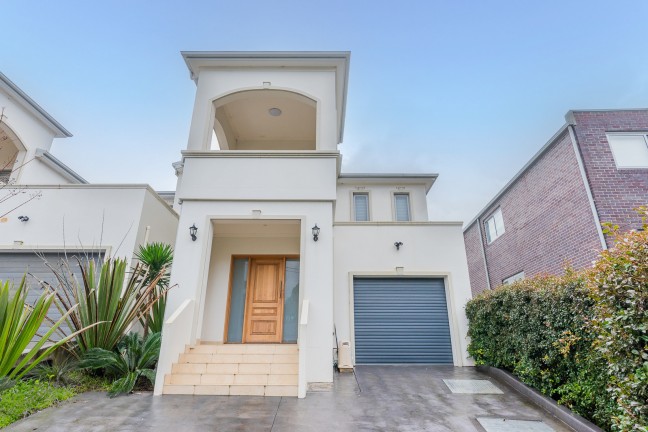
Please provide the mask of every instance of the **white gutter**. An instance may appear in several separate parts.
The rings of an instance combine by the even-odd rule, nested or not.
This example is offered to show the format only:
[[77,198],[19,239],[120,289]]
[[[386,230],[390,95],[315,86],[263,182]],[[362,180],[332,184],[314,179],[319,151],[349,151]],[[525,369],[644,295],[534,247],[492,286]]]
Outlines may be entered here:
[[82,177],[62,162],[56,158],[47,151],[43,149],[36,149],[34,157],[39,160],[62,176],[71,181],[75,183],[82,184],[87,184],[88,182]]
[[578,164],[579,169],[593,216],[596,228],[601,244],[603,251],[608,249],[606,241],[603,233],[601,224],[591,190],[580,151],[575,133],[572,125],[570,124],[568,128],[574,151]]

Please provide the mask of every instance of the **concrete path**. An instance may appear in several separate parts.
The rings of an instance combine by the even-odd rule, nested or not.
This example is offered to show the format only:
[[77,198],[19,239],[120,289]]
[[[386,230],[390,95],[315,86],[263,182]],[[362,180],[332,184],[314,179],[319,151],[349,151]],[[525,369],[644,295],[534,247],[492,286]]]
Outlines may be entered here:
[[493,381],[504,393],[500,394],[452,394],[442,379],[490,379],[473,368],[455,368],[448,366],[359,366],[354,374],[337,374],[331,391],[310,392],[305,399],[270,397],[218,396],[168,396],[154,397],[150,394],[137,394],[110,399],[103,393],[86,393],[56,407],[45,410],[7,428],[6,431],[96,432],[111,431],[170,431],[175,432],[202,431],[319,431],[334,432],[357,431],[485,431],[477,421],[476,417],[501,417],[510,419],[541,420],[556,432],[571,431],[565,425],[526,400],[503,384]]

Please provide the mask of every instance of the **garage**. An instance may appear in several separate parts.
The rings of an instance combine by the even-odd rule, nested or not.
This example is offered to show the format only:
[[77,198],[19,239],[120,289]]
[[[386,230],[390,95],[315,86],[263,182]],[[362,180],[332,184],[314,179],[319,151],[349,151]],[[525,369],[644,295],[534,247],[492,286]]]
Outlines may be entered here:
[[353,297],[356,364],[453,364],[452,348],[444,279],[440,278],[404,278],[354,278]]
[[[76,251],[37,253],[33,251],[13,251],[9,252],[0,252],[0,281],[4,282],[8,280],[15,286],[19,284],[25,273],[29,273],[26,279],[29,289],[27,304],[33,304],[42,291],[39,280],[46,282],[56,288],[58,286],[58,282],[52,270],[47,265],[48,263],[58,270],[61,268],[61,261],[67,257],[71,268],[80,280],[80,273],[75,256],[83,260],[90,259],[98,259],[101,255],[96,252],[80,252]],[[48,314],[50,319],[57,320],[62,316],[53,304]],[[46,320],[39,330],[39,334],[44,334],[49,327]]]

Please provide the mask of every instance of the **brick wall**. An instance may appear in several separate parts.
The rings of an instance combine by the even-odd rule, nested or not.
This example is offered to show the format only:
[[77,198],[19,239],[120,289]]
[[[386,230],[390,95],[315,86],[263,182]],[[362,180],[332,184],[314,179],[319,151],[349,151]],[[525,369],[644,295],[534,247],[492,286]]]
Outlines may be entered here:
[[476,222],[464,232],[464,239],[468,263],[470,282],[473,295],[487,289],[487,279],[479,236],[479,226]]
[[[575,132],[598,213],[601,222],[611,222],[619,225],[623,230],[640,228],[641,224],[641,219],[633,209],[639,206],[648,204],[648,169],[617,170],[605,132],[648,132],[648,110],[637,110],[633,111],[596,111],[572,112]],[[610,247],[610,240],[606,235],[606,241]]]
[[[600,242],[568,131],[565,130],[533,165],[505,192],[503,196],[480,216],[478,223],[483,223],[497,208],[501,207],[506,232],[489,245],[484,241],[492,289],[500,285],[502,280],[521,271],[528,277],[541,273],[561,274],[566,261],[576,268],[588,267],[595,258],[600,247]],[[481,253],[475,246],[475,227],[470,227],[464,234],[465,239],[473,293],[486,289],[486,284],[479,275],[479,266],[483,267]]]

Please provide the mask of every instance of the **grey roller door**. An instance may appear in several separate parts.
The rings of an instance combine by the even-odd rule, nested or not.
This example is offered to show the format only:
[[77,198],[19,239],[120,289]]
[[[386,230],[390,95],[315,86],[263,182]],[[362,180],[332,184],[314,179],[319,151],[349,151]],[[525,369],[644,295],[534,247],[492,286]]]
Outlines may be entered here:
[[354,319],[356,364],[397,364],[401,363],[440,364],[452,364],[453,360],[444,283],[443,279],[419,278],[354,278]]
[[[43,281],[55,288],[59,285],[53,271],[46,265],[49,264],[59,271],[61,267],[61,260],[66,258],[66,254],[62,252],[37,253],[31,252],[0,252],[0,281],[4,282],[8,280],[12,282],[14,286],[18,286],[25,273],[29,273],[26,278],[29,289],[27,304],[33,304],[42,291],[39,281]],[[80,271],[75,257],[79,257],[83,261],[89,259],[100,260],[100,254],[93,252],[73,252],[67,251],[67,258],[71,268],[80,283],[81,282]],[[62,316],[53,304],[48,314],[49,319],[56,321]],[[44,334],[49,328],[49,324],[46,320],[39,330],[39,334]]]

